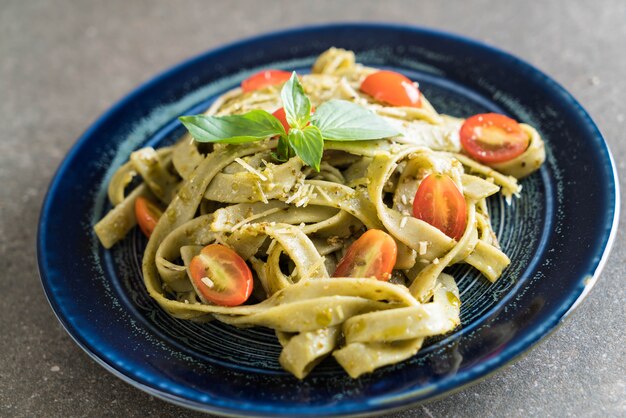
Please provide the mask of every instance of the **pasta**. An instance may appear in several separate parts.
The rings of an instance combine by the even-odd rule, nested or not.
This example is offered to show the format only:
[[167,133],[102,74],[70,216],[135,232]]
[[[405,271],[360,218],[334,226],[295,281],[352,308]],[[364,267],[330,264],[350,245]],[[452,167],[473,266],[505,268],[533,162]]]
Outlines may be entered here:
[[[178,318],[197,321],[214,319],[238,327],[262,326],[274,329],[283,348],[279,361],[284,368],[301,380],[324,358],[331,354],[352,378],[413,356],[428,337],[448,333],[460,325],[460,299],[455,279],[444,271],[454,263],[468,263],[493,283],[511,262],[501,249],[490,224],[486,199],[499,192],[510,199],[522,192],[517,180],[539,168],[545,158],[542,139],[532,126],[519,124],[530,143],[521,154],[508,161],[485,165],[466,155],[458,137],[464,120],[438,113],[423,95],[419,107],[391,106],[359,90],[364,78],[378,70],[355,63],[354,52],[332,48],[317,58],[311,74],[300,76],[300,82],[315,108],[334,98],[352,102],[380,116],[402,135],[371,141],[325,141],[319,172],[308,166],[296,155],[281,163],[272,154],[279,144],[276,137],[245,144],[200,144],[187,133],[174,146],[158,149],[144,148],[132,153],[129,162],[120,167],[109,184],[109,200],[114,208],[93,228],[104,247],[110,248],[136,225],[135,205],[139,198],[146,198],[166,208],[150,235],[142,265],[146,289],[164,310]],[[190,266],[205,246],[216,243],[234,250],[253,269],[254,302],[226,307],[206,302],[191,276]],[[414,196],[430,173],[446,175],[461,192],[466,205],[466,226],[456,238],[413,215]],[[397,245],[397,257],[389,282],[367,277],[331,277],[349,248],[365,230],[385,230]],[[217,99],[206,113],[215,116],[240,115],[257,108],[271,113],[282,106],[280,85],[269,85],[250,92],[237,87]],[[206,276],[203,282],[210,288],[215,284]],[[142,180],[130,191],[136,177]]]

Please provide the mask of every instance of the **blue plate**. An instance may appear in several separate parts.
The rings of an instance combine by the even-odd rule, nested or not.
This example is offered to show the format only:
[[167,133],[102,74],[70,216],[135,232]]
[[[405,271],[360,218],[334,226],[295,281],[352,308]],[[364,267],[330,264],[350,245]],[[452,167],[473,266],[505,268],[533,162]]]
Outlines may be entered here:
[[[590,291],[605,261],[615,234],[618,215],[618,186],[612,157],[597,127],[573,97],[546,75],[507,53],[458,36],[414,27],[372,24],[353,24],[310,27],[263,35],[205,53],[174,67],[135,90],[100,118],[76,143],[56,173],[42,208],[38,239],[39,270],[47,297],[58,318],[75,341],[102,366],[129,383],[156,396],[187,407],[225,415],[308,416],[379,413],[419,403],[473,382],[518,357],[554,329]],[[307,71],[317,54],[332,46],[355,50],[361,63],[395,69],[420,82],[421,89],[441,112],[462,116],[488,111],[503,112],[537,127],[546,142],[548,158],[541,170],[522,182],[524,193],[509,206],[499,197],[489,201],[494,225],[504,249],[513,261],[501,279],[492,286],[467,267],[458,266],[453,269],[462,293],[462,328],[450,335],[430,342],[416,357],[353,381],[330,359],[324,362],[302,383],[281,369],[277,361],[280,348],[272,333],[265,329],[238,330],[219,323],[199,324],[169,318],[147,295],[142,285],[139,263],[145,240],[136,230],[110,251],[102,250],[90,228],[108,209],[106,185],[115,169],[125,161],[132,150],[145,145],[159,146],[170,143],[183,132],[175,117],[200,111],[219,95],[255,71],[269,67]]]

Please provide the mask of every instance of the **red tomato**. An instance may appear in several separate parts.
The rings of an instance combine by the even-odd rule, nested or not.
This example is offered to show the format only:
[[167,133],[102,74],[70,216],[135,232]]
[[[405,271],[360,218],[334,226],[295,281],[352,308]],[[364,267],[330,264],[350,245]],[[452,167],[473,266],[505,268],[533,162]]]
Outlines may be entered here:
[[286,82],[291,77],[291,73],[286,71],[269,69],[271,70],[265,70],[255,74],[245,80],[241,83],[241,87],[244,92],[248,92],[260,89],[267,86],[280,84]]
[[397,250],[397,245],[393,238],[388,234],[380,230],[375,229],[371,229],[366,232],[350,246],[334,272],[333,277],[356,277],[361,278],[374,277],[379,280],[386,281],[390,279],[393,268],[396,262]]
[[143,233],[149,238],[151,235],[158,221],[162,214],[162,211],[157,206],[147,199],[139,196],[135,201],[135,216],[138,224]]
[[529,136],[523,131],[518,122],[501,114],[489,113],[475,115],[467,119],[463,124],[460,131],[460,140],[463,147],[468,154],[474,159],[486,164],[493,163],[498,163],[510,160],[522,154],[528,147],[530,140]]
[[289,133],[290,127],[286,119],[286,113],[284,109],[284,107],[279,108],[279,109],[272,113],[272,115],[278,119],[280,121],[284,128],[286,133]]
[[[272,113],[272,115],[278,119],[280,121],[284,128],[286,133],[289,133],[290,127],[287,121],[286,117],[286,113],[284,109],[284,107],[279,108],[279,109]],[[311,110],[311,115],[314,111],[315,109],[312,105]],[[310,125],[310,121],[307,125],[307,126]]]
[[456,185],[448,176],[443,174],[433,173],[424,178],[420,184],[416,193],[413,205],[413,213],[415,217],[424,221],[437,228],[450,237],[459,240],[462,236],[466,228],[467,222],[467,212],[466,201]]
[[396,106],[421,107],[421,95],[419,90],[413,82],[402,74],[390,71],[378,71],[366,77],[360,86],[360,90],[377,100],[383,102]]
[[245,262],[235,251],[221,244],[212,244],[203,248],[200,253],[192,259],[189,268],[193,282],[202,299],[221,306],[238,306],[245,302],[253,291],[253,279],[251,271]]

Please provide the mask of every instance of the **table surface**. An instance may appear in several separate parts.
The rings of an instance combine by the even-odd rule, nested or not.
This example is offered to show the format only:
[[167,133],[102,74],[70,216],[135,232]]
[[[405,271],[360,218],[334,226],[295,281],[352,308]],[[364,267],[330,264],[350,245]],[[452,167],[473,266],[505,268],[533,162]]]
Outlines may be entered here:
[[[0,416],[148,416],[201,415],[164,402],[135,389],[104,370],[79,349],[58,323],[42,292],[36,264],[35,235],[42,200],[53,173],[77,137],[107,108],[138,84],[179,61],[226,42],[280,28],[333,21],[386,21],[421,25],[455,32],[488,42],[521,57],[552,76],[581,101],[604,133],[621,172],[626,167],[626,80],[626,1],[569,1],[511,2],[494,0],[430,2],[404,1],[364,1],[352,3],[335,1],[291,1],[264,3],[257,1],[189,2],[113,0],[104,2],[3,0],[0,16],[0,260],[2,266],[0,324],[4,336],[0,341]],[[626,350],[625,231],[622,227],[601,278],[587,299],[559,329],[516,363],[481,382],[449,396],[390,416],[616,416],[626,414]]]

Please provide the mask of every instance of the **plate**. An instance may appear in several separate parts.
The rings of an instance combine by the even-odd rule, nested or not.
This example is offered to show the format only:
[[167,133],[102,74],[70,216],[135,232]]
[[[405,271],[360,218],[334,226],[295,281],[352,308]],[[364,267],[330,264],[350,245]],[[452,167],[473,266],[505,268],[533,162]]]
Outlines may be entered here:
[[[50,186],[41,213],[38,235],[38,262],[43,286],[54,312],[77,344],[108,370],[129,383],[156,396],[190,408],[226,415],[302,416],[374,414],[401,408],[443,395],[483,377],[518,357],[550,332],[576,307],[597,280],[615,235],[619,209],[618,188],[613,160],[599,130],[577,101],[552,79],[519,59],[484,44],[450,34],[420,28],[382,24],[343,24],[301,28],[255,37],[208,52],[176,66],[143,85],[115,105],[84,133],[63,161]],[[311,375],[301,382],[281,369],[277,360],[280,348],[271,331],[260,328],[240,330],[216,322],[201,324],[170,318],[147,295],[141,279],[140,262],[145,239],[136,230],[109,252],[100,247],[91,227],[108,209],[106,185],[115,169],[127,159],[131,151],[144,145],[161,146],[172,142],[183,133],[176,116],[202,111],[218,96],[254,72],[267,67],[307,71],[317,54],[332,46],[355,50],[358,62],[397,70],[420,82],[421,89],[439,111],[462,117],[485,111],[501,112],[537,127],[547,145],[547,161],[540,171],[522,181],[523,195],[509,204],[499,197],[489,201],[494,227],[506,253],[514,260],[501,279],[492,286],[464,265],[453,267],[462,295],[462,327],[451,335],[431,340],[415,357],[352,381],[331,358],[323,362]]]

